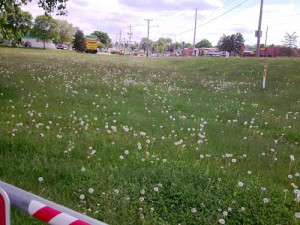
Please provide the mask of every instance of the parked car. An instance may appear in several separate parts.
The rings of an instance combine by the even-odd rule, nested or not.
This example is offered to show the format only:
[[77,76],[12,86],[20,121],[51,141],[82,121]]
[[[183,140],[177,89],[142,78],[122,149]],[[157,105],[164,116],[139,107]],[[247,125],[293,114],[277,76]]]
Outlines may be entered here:
[[58,49],[66,50],[70,48],[66,45],[64,44],[57,44],[56,47]]

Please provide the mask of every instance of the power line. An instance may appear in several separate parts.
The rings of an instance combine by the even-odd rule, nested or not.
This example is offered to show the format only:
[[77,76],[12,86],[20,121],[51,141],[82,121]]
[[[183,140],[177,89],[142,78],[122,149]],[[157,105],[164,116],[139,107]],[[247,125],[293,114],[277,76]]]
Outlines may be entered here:
[[[212,13],[211,13],[207,15],[206,15],[199,20],[197,21],[203,21],[208,18],[214,15],[215,13],[213,12],[217,12],[222,10],[223,9],[224,9],[235,1],[237,0],[227,0],[222,7],[220,7],[212,11]],[[180,26],[175,28],[176,29],[180,29],[178,28],[184,27],[188,25],[191,25],[191,23],[187,23],[185,24]],[[195,28],[192,28],[187,31],[177,33],[179,34],[182,34],[190,31],[194,29]],[[243,4],[242,2],[241,4]],[[238,6],[240,6],[239,4]],[[210,22],[209,20],[208,22]],[[204,23],[203,25],[205,25]]]
[[[191,2],[187,4],[185,4],[185,3],[178,7],[166,13],[163,13],[156,18],[157,21],[159,19],[157,18],[163,17],[165,18],[171,16],[176,16],[177,20],[179,17],[186,16],[186,12],[181,12],[182,10],[187,8],[192,5],[193,5],[193,8],[196,6],[197,8],[201,8],[202,6],[206,5],[205,1],[203,2],[202,0],[202,4],[195,4],[195,2]],[[227,0],[225,3],[225,7],[227,3],[227,2],[234,1],[236,0]],[[216,8],[219,9],[224,8],[224,6],[222,7]],[[189,9],[192,11],[194,9]],[[182,6],[185,5],[184,7]],[[187,2],[186,0],[185,2]],[[175,12],[172,12],[173,11]],[[180,12],[182,13],[179,13]],[[167,15],[164,15],[165,14]]]
[[214,15],[215,13],[216,12],[221,11],[221,10],[226,8],[228,6],[235,1],[237,0],[229,0],[225,2],[223,6],[216,9],[212,11],[209,15],[205,15],[203,18],[202,16],[200,21],[203,21],[208,18]]
[[[223,6],[216,9],[212,11],[212,13],[208,15],[202,16],[204,17],[198,18],[201,19],[197,21],[203,21],[208,18],[214,15],[214,12],[221,11],[223,9],[224,9],[229,5],[235,1],[237,0],[229,0],[225,2]],[[189,23],[190,24],[185,24],[179,27],[176,28],[178,28],[191,24]]]
[[[172,10],[173,11],[176,13],[181,10],[186,8],[192,4],[193,3],[195,2],[192,2],[189,0],[186,1],[184,1],[183,4],[182,4],[179,6],[175,7],[172,9],[159,15],[159,16],[154,19],[158,20],[161,17],[167,17],[173,14]],[[165,14],[167,15],[164,15]]]
[[[197,28],[198,28],[207,24],[214,21],[227,14],[235,9],[239,7],[243,4],[249,0],[244,0],[243,2],[239,4],[225,12],[218,16],[204,23],[201,23],[203,24],[197,26]],[[183,34],[191,31],[194,29],[190,29],[179,33],[177,34]]]

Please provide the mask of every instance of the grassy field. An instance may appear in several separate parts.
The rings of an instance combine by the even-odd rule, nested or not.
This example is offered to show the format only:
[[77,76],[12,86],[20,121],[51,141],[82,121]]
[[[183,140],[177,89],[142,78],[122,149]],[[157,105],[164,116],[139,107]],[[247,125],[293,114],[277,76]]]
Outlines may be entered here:
[[[0,180],[21,188],[112,225],[141,224],[199,225],[218,224],[300,224],[300,193],[297,186],[300,186],[299,168],[300,150],[300,58],[275,59],[239,58],[152,58],[90,55],[64,51],[0,48]],[[27,225],[44,224],[19,211],[12,210],[12,225]],[[268,65],[266,89],[262,88],[263,66]]]

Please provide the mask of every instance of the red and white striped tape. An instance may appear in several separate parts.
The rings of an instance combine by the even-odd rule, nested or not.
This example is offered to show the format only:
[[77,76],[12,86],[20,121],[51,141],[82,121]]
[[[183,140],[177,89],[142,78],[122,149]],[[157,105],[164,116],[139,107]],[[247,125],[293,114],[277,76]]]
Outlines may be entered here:
[[0,188],[0,225],[10,225],[10,201],[8,197],[8,196],[4,190]]
[[65,213],[63,213],[55,209],[34,200],[32,200],[29,205],[28,210],[29,214],[36,218],[48,223],[48,224],[55,225],[92,225],[76,218]]

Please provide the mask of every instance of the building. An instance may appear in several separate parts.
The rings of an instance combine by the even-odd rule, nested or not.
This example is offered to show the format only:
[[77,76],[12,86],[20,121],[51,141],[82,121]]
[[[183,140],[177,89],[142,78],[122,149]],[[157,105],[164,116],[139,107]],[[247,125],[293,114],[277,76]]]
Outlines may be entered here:
[[[288,56],[288,55],[285,48],[282,46],[273,46],[275,47],[270,47],[260,48],[259,53],[260,57],[279,57]],[[296,57],[300,57],[300,49],[293,49],[292,51],[292,55],[290,56]]]
[[[37,37],[37,36],[30,34],[27,35],[21,39],[22,44],[26,47],[43,48],[44,48],[44,42],[40,41]],[[47,43],[45,43],[45,48],[49,49],[53,49],[57,47],[56,46],[52,41]]]

